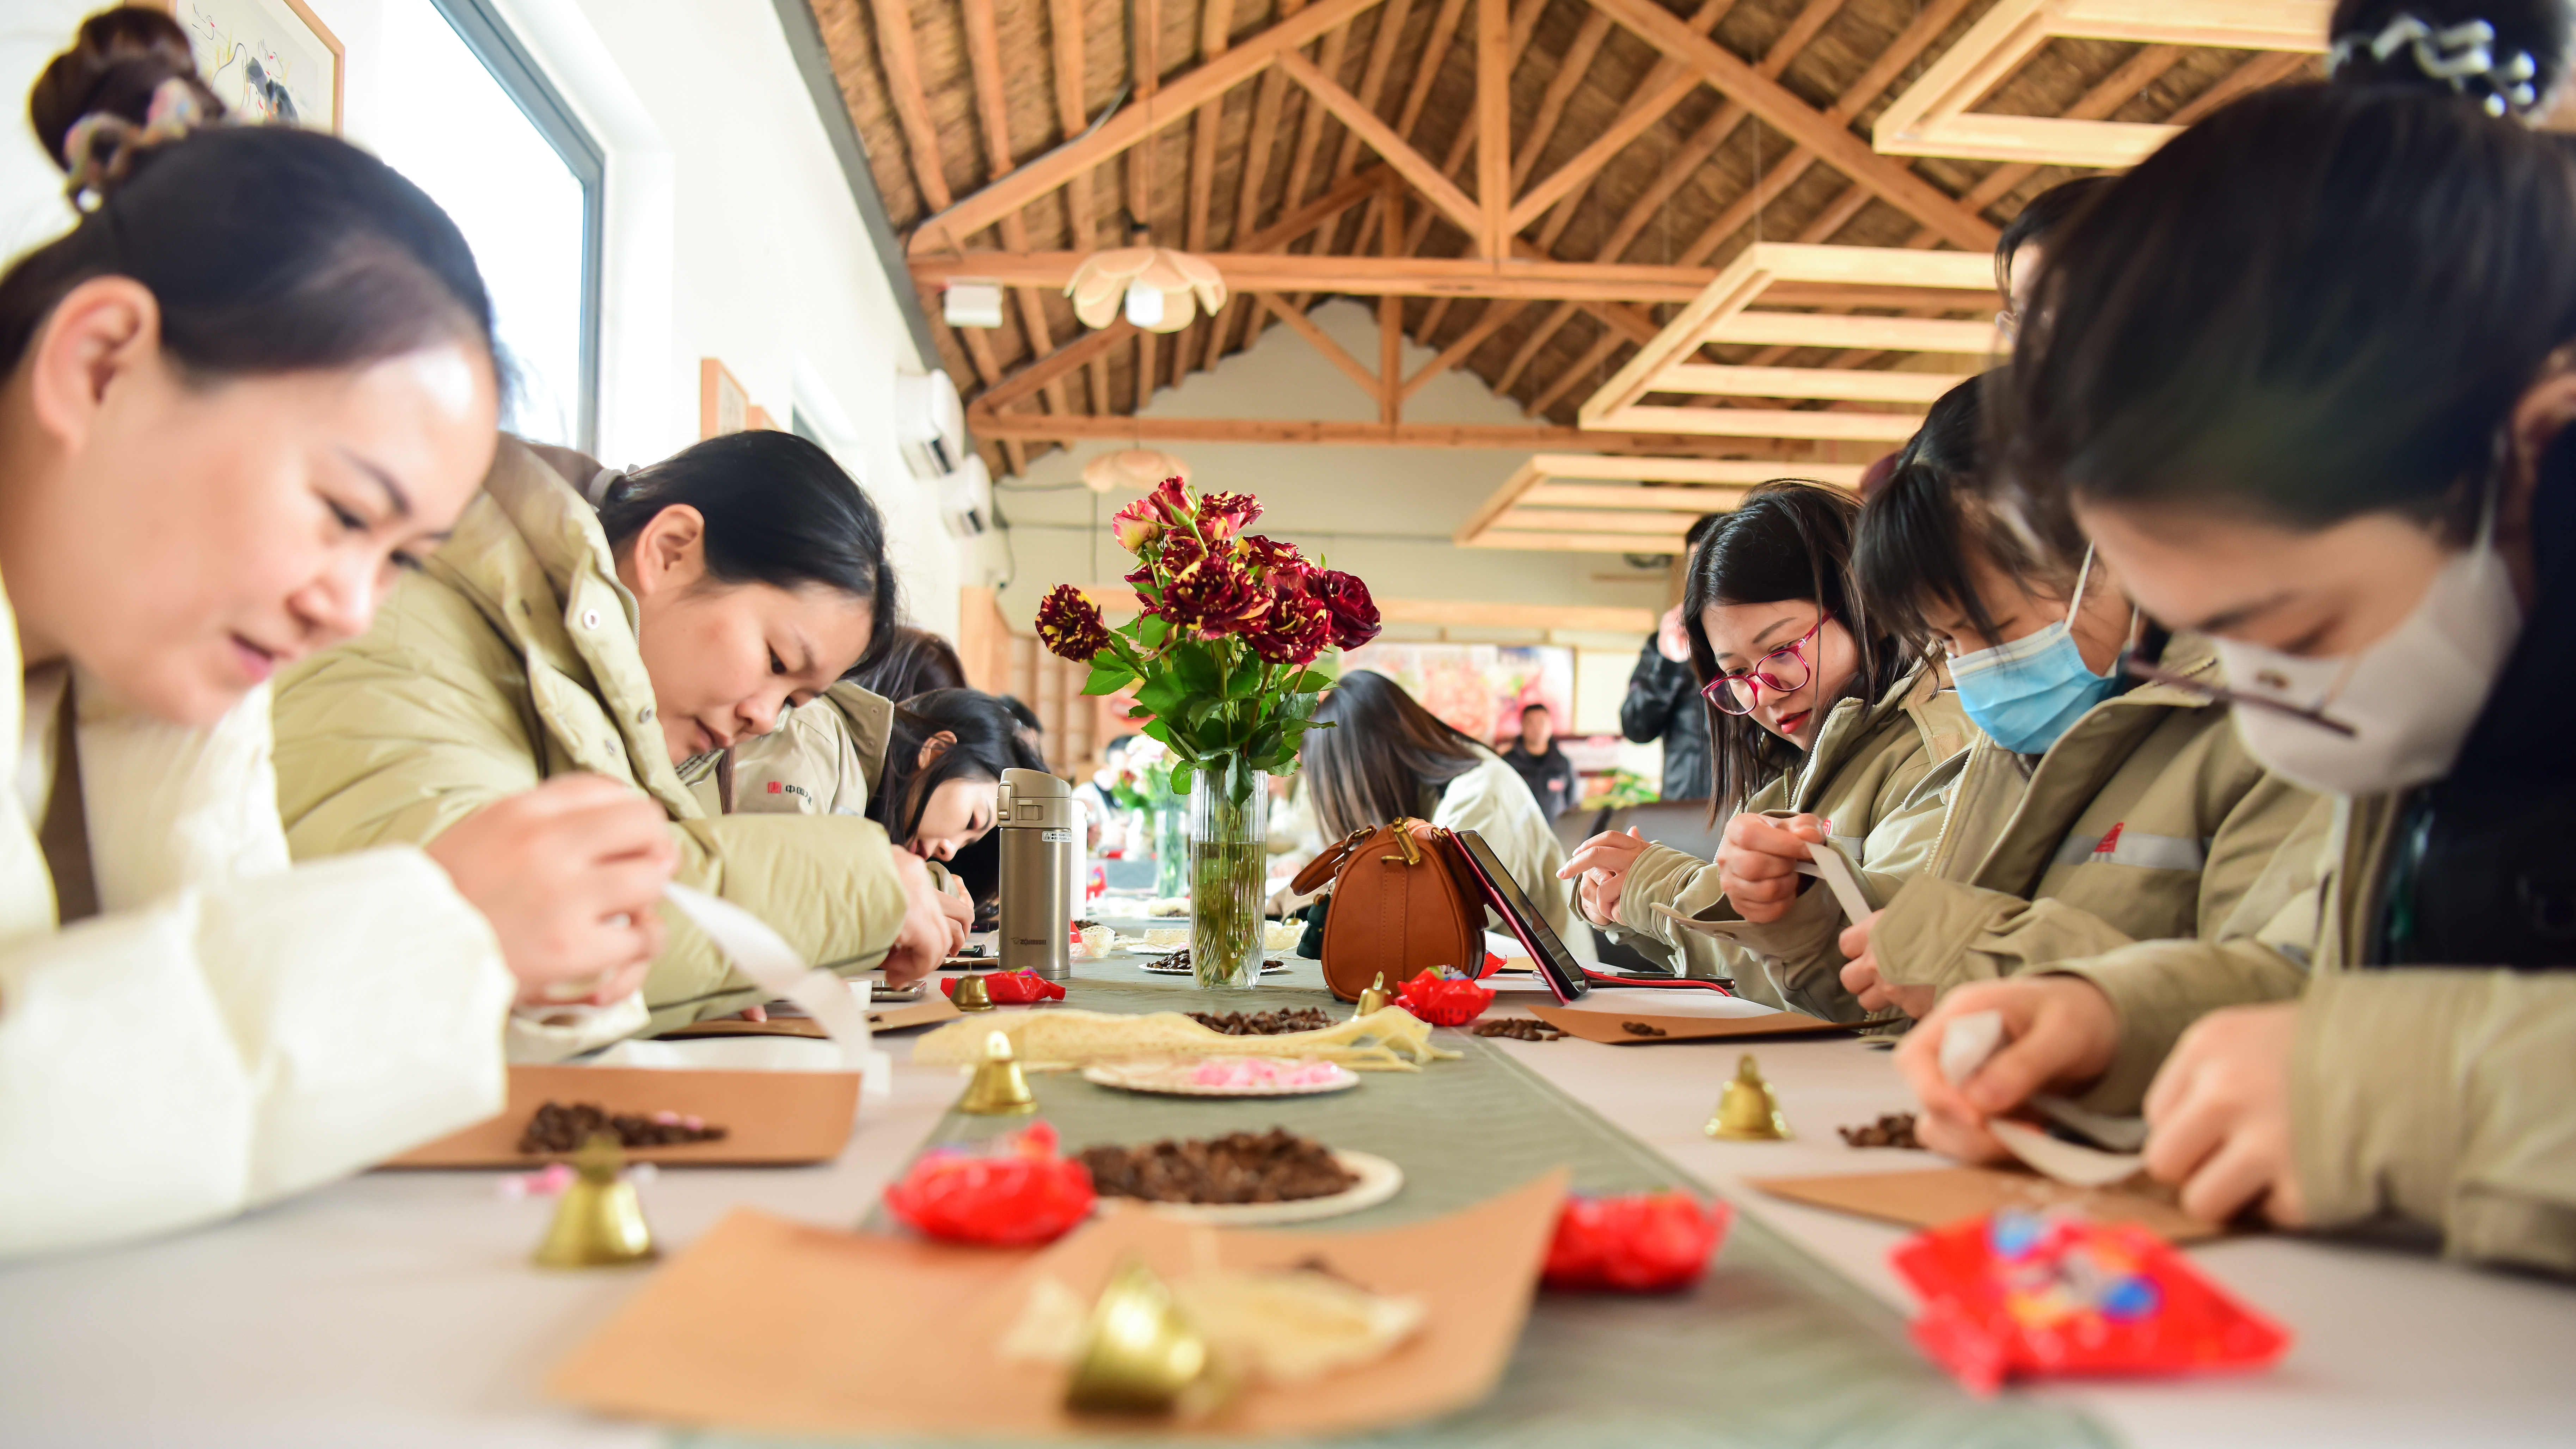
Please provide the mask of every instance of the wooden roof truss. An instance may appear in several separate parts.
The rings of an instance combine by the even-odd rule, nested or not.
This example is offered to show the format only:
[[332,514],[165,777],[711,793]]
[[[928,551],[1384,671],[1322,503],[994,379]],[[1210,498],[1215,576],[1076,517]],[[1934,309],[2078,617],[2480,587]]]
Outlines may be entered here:
[[[1460,547],[1657,554],[1679,552],[1690,525],[1703,514],[1732,510],[1747,488],[1782,474],[1778,466],[1745,461],[1540,454],[1532,457],[1458,530],[1454,540]],[[1856,487],[1862,470],[1859,466],[1822,464],[1799,468],[1796,476],[1841,487]]]

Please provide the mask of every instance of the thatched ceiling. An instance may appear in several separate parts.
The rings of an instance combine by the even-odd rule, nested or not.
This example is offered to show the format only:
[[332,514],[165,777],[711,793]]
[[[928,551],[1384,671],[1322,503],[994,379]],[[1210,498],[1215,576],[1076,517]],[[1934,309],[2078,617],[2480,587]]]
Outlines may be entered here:
[[[1123,111],[1138,111],[1198,69],[1320,0],[811,0],[889,213],[900,234],[1079,135],[1126,89]],[[1582,185],[1515,234],[1520,255],[1576,262],[1718,267],[1757,238],[1881,246],[1960,246],[1974,226],[1940,233],[1705,84],[1688,88]],[[1256,72],[1193,115],[963,238],[967,252],[1080,253],[1121,244],[1126,214],[1140,211],[1160,243],[1202,252],[1248,251],[1285,218],[1361,176],[1392,180],[1377,154],[1278,65]],[[1669,11],[1865,143],[1876,113],[1979,18],[1994,0],[1684,0]],[[1674,62],[1588,0],[1508,0],[1511,195],[1520,197],[1613,128],[1643,96],[1673,93]],[[1299,50],[1471,197],[1477,190],[1477,0],[1381,0]],[[1435,351],[1476,336],[1460,364],[1540,421],[1562,425],[1674,304],[1414,295],[1398,299],[1404,334]],[[2244,89],[2313,72],[2312,59],[2290,54],[2055,38],[1981,103],[1982,112],[2184,123]],[[1077,415],[1128,415],[1150,393],[1241,348],[1278,317],[1246,297],[1173,337],[1121,338],[1028,394],[1018,407]],[[1087,335],[1055,287],[1017,287],[1003,328],[956,330],[942,324],[934,281],[923,292],[945,363],[969,398]],[[2068,169],[1945,159],[1883,158],[1995,227]],[[1379,188],[1280,250],[1355,258],[1383,255]],[[1468,232],[1407,187],[1400,253],[1430,259],[1472,255]],[[936,233],[916,240],[915,270],[956,243]],[[987,451],[996,467],[1017,470],[1036,441]],[[1741,348],[1725,361],[1778,362],[1780,349]]]

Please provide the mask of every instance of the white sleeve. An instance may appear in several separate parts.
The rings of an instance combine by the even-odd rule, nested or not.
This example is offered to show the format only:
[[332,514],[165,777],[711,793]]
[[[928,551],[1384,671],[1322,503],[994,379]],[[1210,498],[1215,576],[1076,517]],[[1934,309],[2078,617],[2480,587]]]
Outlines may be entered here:
[[515,987],[487,925],[426,856],[404,847],[329,859],[285,871],[188,889],[151,906],[82,922],[58,934],[0,945],[0,1256],[70,1248],[196,1225],[331,1180],[500,1111],[506,1094],[501,1035]]

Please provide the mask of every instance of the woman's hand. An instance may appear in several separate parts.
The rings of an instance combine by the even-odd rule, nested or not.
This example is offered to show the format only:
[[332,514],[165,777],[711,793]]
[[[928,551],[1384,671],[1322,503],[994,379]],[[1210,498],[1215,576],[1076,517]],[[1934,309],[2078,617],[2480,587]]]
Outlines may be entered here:
[[1577,895],[1583,913],[1594,926],[1614,926],[1626,874],[1649,844],[1633,827],[1624,833],[1608,832],[1591,837],[1579,845],[1556,875],[1560,880],[1581,877]]
[[1750,923],[1770,923],[1786,915],[1801,888],[1797,865],[1812,858],[1809,847],[1826,843],[1831,823],[1805,813],[1784,821],[1757,814],[1738,813],[1728,824],[1716,858],[1721,886],[1739,916]]
[[907,900],[905,917],[882,965],[888,986],[906,986],[936,971],[943,961],[963,947],[972,918],[972,903],[959,892],[954,894],[935,885],[925,864],[905,849],[890,847]]
[[596,775],[566,776],[482,808],[426,846],[427,854],[448,872],[459,893],[482,913],[498,937],[507,966],[520,981],[522,1003],[614,1002],[634,992],[663,943],[657,904],[679,860],[667,819],[659,806],[630,787]]
[[2290,1132],[2290,1067],[2298,1026],[2298,1002],[2226,1008],[2206,1015],[2184,1033],[2150,1087],[2143,1109],[2151,1130],[2144,1152],[2146,1169],[2159,1181],[2181,1185],[2180,1206],[2197,1217],[2222,1222],[2253,1203],[2274,1223],[2294,1227],[2307,1222]]
[[1874,928],[1883,910],[1843,929],[1837,943],[1847,959],[1839,974],[1842,983],[1864,1009],[1875,1011],[1894,1006],[1918,1020],[1929,1013],[1937,999],[1936,989],[1930,986],[1887,983],[1875,958],[1873,942]]
[[[2116,1042],[2117,1020],[2108,996],[2080,976],[2039,975],[1955,987],[1901,1042],[1896,1052],[1897,1067],[1923,1106],[1916,1132],[1926,1147],[1964,1161],[2001,1161],[2009,1155],[1984,1125],[1988,1117],[2006,1112],[2043,1088],[2079,1086],[2108,1069]],[[1964,1014],[1995,1009],[2003,1018],[2005,1043],[1960,1085],[1948,1082],[1940,1070],[1940,1046],[1949,1026]]]

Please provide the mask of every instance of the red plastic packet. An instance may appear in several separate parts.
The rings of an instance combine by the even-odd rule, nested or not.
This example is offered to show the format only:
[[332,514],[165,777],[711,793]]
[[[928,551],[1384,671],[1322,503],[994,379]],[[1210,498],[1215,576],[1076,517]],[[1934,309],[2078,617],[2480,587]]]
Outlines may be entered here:
[[885,1189],[884,1202],[896,1218],[930,1237],[951,1241],[1007,1246],[1052,1242],[1090,1214],[1096,1199],[1087,1170],[1079,1162],[1058,1157],[1056,1132],[1043,1121],[978,1148],[946,1147],[924,1152],[902,1179]]
[[1435,971],[1427,970],[1401,984],[1394,1002],[1424,1022],[1437,1026],[1457,1027],[1472,1021],[1490,1005],[1496,994],[1493,990],[1479,985],[1474,980],[1443,977]]
[[2291,1342],[2288,1331],[2230,1299],[2161,1238],[2134,1224],[2096,1222],[2078,1213],[2009,1210],[1927,1231],[1894,1249],[1893,1264],[1926,1302],[1911,1331],[1926,1353],[1974,1393],[1992,1394],[2007,1378],[2067,1374],[2164,1374],[2261,1367],[2275,1361]]
[[1723,1201],[1704,1205],[1689,1193],[1670,1191],[1609,1197],[1570,1194],[1559,1217],[1543,1270],[1544,1285],[1562,1291],[1641,1293],[1680,1291],[1697,1282],[1731,1222],[1731,1210]]
[[[996,1004],[1007,1005],[1027,1004],[1043,1000],[1060,1000],[1066,997],[1066,989],[1062,984],[1048,980],[1029,970],[990,973],[983,976],[989,1000]],[[959,978],[944,977],[939,981],[942,992],[953,998]]]

